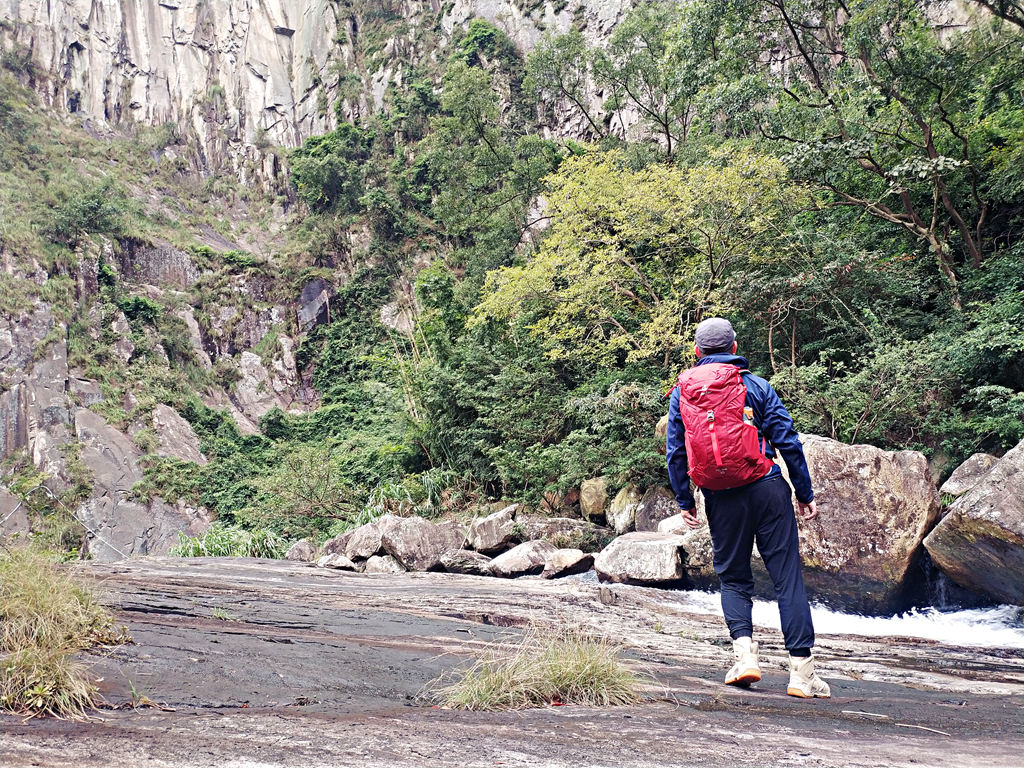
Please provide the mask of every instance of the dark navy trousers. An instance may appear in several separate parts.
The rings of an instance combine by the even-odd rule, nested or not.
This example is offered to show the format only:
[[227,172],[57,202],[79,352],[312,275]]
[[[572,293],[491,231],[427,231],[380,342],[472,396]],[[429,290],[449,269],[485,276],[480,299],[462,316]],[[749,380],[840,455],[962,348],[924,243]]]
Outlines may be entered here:
[[753,636],[751,614],[754,585],[750,562],[754,540],[773,583],[781,617],[781,624],[787,650],[805,651],[814,645],[814,633],[802,575],[797,526],[789,484],[778,475],[763,478],[743,487],[722,491],[704,491],[705,507],[714,549],[714,569],[721,581],[721,599],[724,616],[732,637]]

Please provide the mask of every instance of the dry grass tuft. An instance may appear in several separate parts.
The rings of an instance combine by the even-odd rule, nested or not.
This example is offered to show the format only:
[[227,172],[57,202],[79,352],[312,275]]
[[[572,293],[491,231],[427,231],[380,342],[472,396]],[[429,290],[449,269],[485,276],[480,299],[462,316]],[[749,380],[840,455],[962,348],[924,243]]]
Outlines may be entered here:
[[52,715],[71,718],[81,717],[94,701],[96,690],[82,666],[73,661],[72,653],[97,645],[111,645],[132,641],[126,629],[117,627],[108,613],[99,605],[91,591],[81,585],[43,553],[26,548],[2,551],[0,557],[0,709],[24,715]]
[[488,647],[482,657],[471,666],[455,673],[454,680],[446,684],[444,678],[438,681],[435,697],[443,707],[472,710],[509,710],[557,704],[574,704],[597,706],[633,704],[640,700],[641,679],[626,667],[620,656],[620,646],[571,631],[552,634],[536,628],[515,644],[495,644]]

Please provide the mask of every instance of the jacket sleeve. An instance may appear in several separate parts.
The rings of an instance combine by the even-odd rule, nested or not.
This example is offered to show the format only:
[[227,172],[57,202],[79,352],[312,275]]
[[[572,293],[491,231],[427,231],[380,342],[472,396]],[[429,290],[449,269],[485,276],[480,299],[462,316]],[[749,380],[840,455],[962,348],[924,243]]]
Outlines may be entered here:
[[691,510],[695,507],[695,502],[690,489],[690,480],[688,474],[688,463],[685,450],[684,427],[681,417],[679,403],[679,391],[676,387],[671,394],[669,404],[669,416],[666,437],[666,457],[670,484],[674,493],[680,509]]
[[811,481],[802,445],[794,425],[792,418],[772,386],[765,381],[763,390],[764,400],[760,426],[763,434],[777,452],[781,454],[786,463],[797,500],[802,503],[810,503],[814,498]]

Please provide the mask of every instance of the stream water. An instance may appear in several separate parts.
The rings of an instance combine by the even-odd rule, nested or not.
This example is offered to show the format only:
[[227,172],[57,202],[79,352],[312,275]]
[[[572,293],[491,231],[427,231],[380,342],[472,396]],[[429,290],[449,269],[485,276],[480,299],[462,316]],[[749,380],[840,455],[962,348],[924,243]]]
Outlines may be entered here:
[[[1012,605],[954,610],[942,610],[930,607],[914,609],[891,617],[850,614],[836,611],[824,606],[812,604],[812,616],[816,633],[820,635],[841,634],[875,637],[891,636],[921,638],[961,646],[1024,649],[1024,609]],[[714,592],[689,591],[677,593],[686,607],[696,612],[721,615],[720,595]],[[775,603],[761,600],[754,600],[753,619],[756,626],[780,629],[779,613]]]

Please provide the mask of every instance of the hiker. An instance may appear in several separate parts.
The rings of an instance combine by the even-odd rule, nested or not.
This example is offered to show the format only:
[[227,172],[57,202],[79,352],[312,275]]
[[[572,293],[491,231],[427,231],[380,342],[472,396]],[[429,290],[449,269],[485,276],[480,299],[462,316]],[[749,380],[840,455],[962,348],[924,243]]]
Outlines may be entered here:
[[777,451],[786,462],[802,519],[812,520],[817,514],[808,468],[792,419],[770,383],[748,372],[746,359],[737,355],[736,335],[729,320],[709,317],[697,326],[695,350],[697,366],[681,373],[670,397],[666,442],[666,456],[670,481],[686,525],[693,530],[699,526],[690,480],[702,491],[713,545],[715,573],[720,577],[722,610],[732,638],[736,662],[728,672],[724,683],[746,687],[761,679],[751,615],[754,584],[750,562],[754,540],[774,585],[790,664],[789,695],[800,697],[830,697],[829,685],[815,674],[813,656],[814,632],[802,576],[797,526],[789,487],[773,459]]

